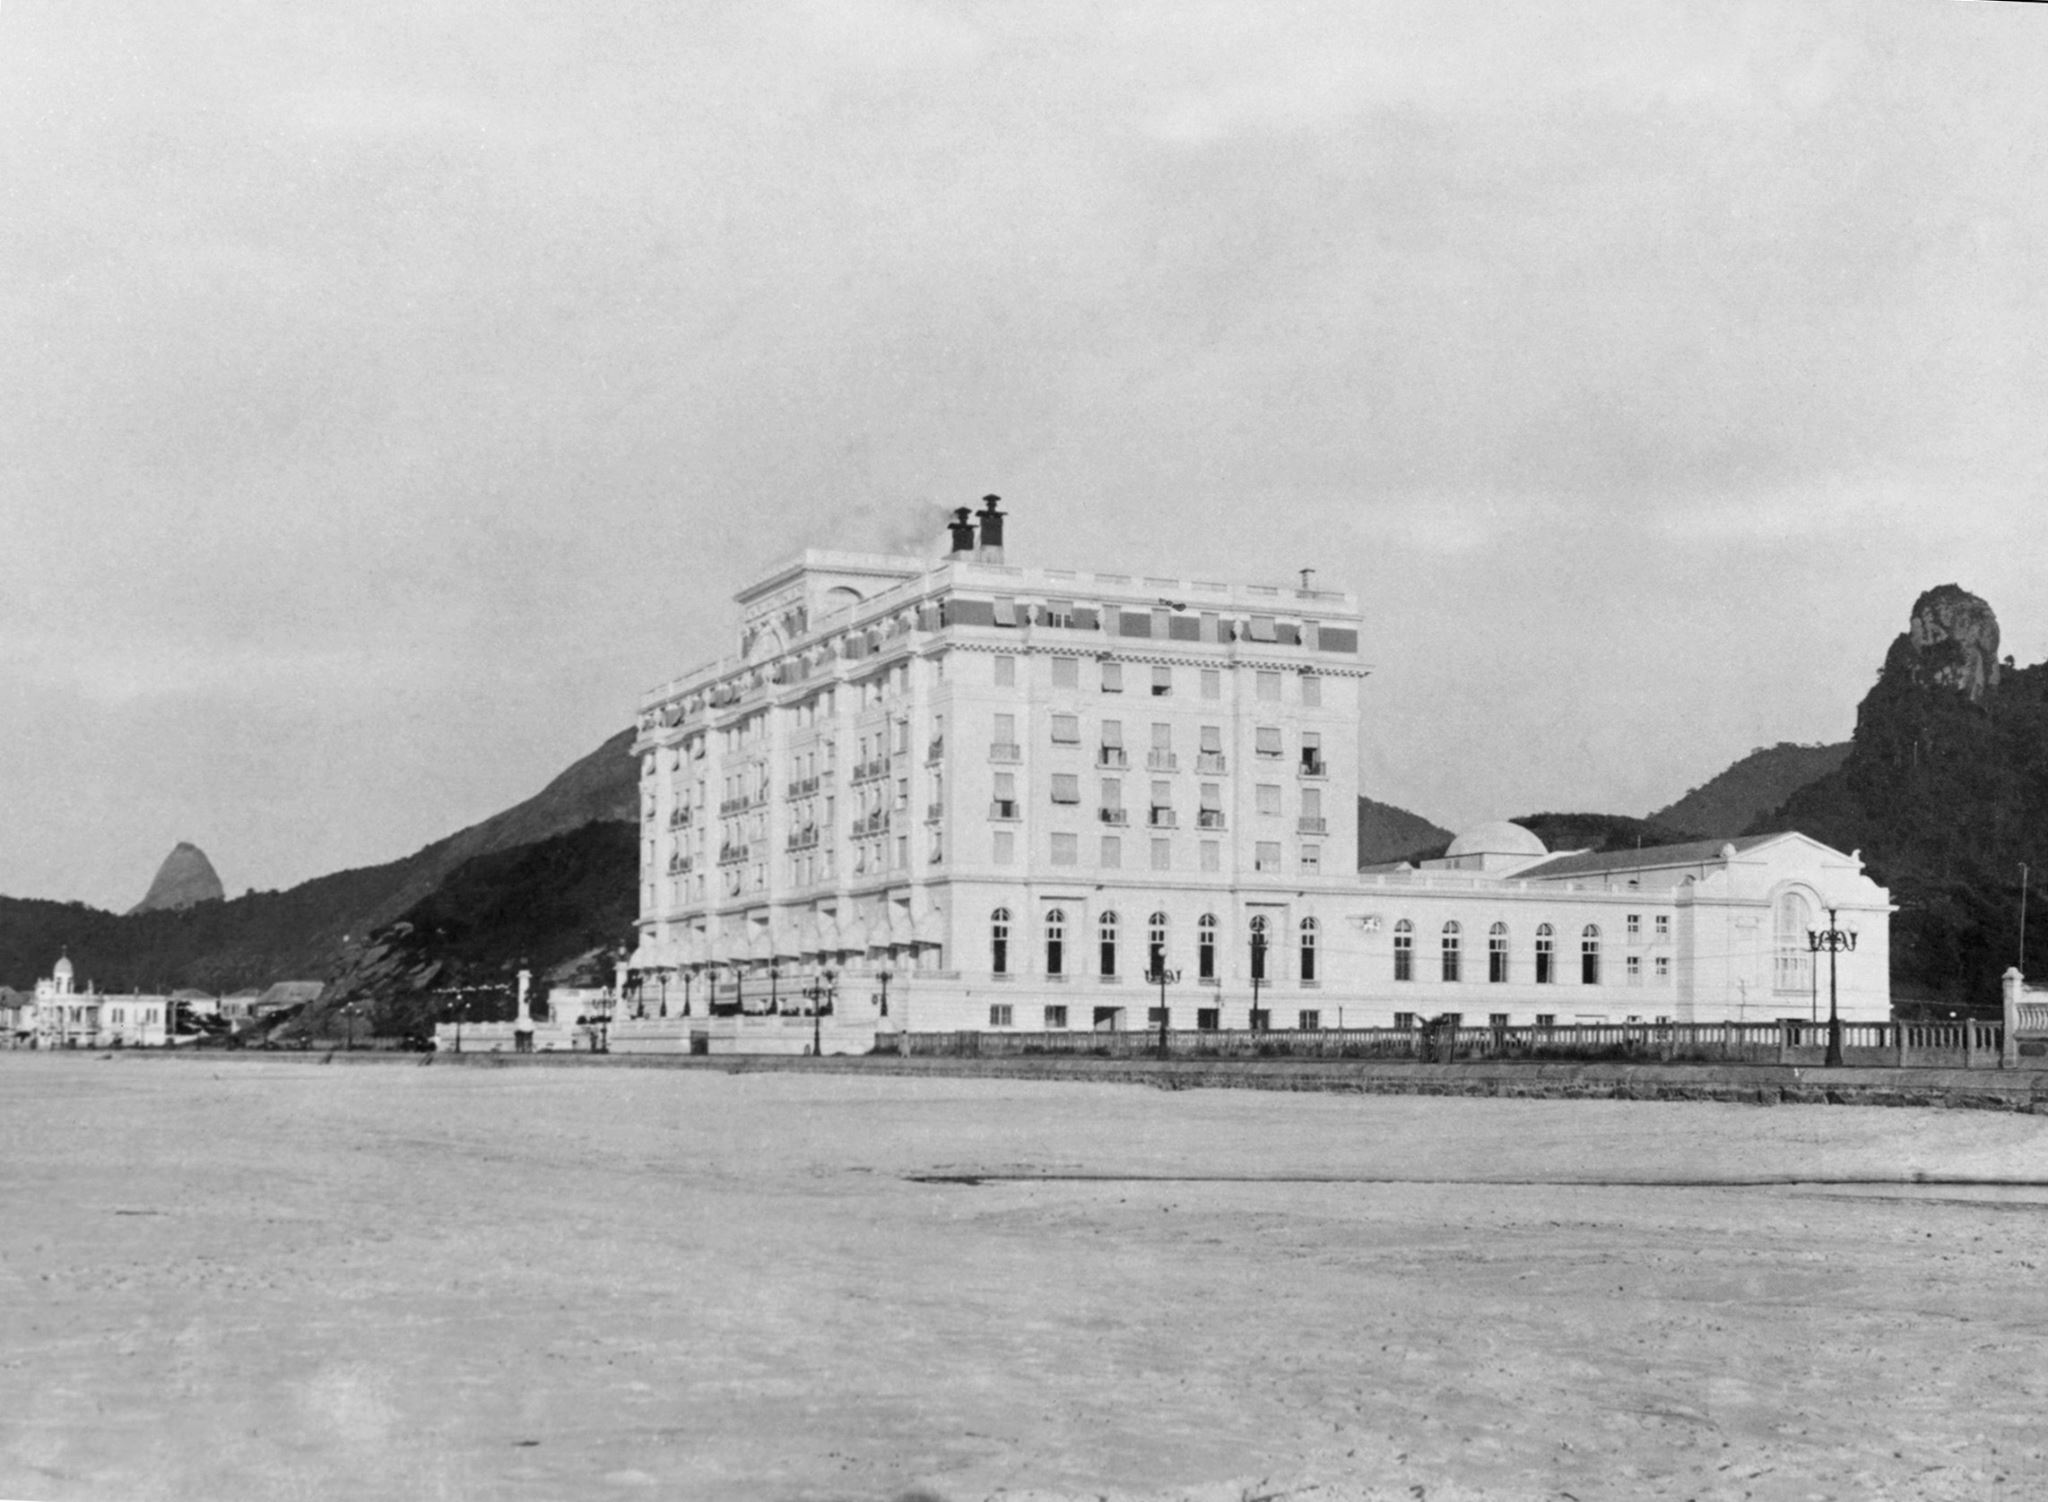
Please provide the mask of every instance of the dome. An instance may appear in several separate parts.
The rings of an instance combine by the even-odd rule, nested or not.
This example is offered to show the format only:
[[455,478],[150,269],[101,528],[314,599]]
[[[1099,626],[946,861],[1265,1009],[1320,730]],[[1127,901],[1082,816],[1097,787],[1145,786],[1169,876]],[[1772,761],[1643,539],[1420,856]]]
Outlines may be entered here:
[[52,975],[53,979],[64,980],[71,979],[74,975],[74,969],[66,954],[60,957],[53,970]]
[[1547,848],[1538,836],[1520,825],[1507,821],[1490,821],[1463,833],[1453,841],[1446,852],[1447,857],[1486,855],[1541,856],[1548,853]]

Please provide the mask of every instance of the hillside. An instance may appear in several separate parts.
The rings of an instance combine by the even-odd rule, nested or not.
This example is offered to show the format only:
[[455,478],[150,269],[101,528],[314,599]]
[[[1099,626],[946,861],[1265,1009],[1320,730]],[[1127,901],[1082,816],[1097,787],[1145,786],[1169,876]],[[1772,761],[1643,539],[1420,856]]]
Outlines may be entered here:
[[438,1017],[436,990],[449,987],[503,987],[501,1005],[470,1013],[477,1021],[507,1010],[517,970],[528,966],[543,983],[551,976],[600,984],[610,980],[613,961],[633,947],[637,911],[638,825],[621,821],[591,821],[572,831],[474,857],[456,868],[427,896],[360,946],[311,1007],[284,1031],[328,1035],[332,1013],[347,1003],[365,1003],[371,1029],[376,1033],[425,1035]]
[[1797,791],[1839,768],[1850,752],[1850,742],[1809,746],[1783,742],[1770,747],[1758,748],[1673,803],[1648,815],[1648,822],[1701,838],[1726,839],[1747,832],[1761,819],[1774,813]]
[[372,930],[391,922],[428,896],[452,871],[478,856],[520,847],[594,822],[637,820],[637,772],[628,751],[634,732],[621,731],[556,777],[532,798],[397,861],[326,875],[281,892],[266,892],[178,909],[118,915],[78,904],[0,897],[0,984],[28,988],[67,947],[79,975],[105,989],[197,987],[214,992],[333,975]]
[[1402,859],[1411,852],[1431,845],[1449,843],[1451,832],[1416,814],[1360,795],[1357,800],[1357,832],[1358,862],[1360,866]]
[[[1952,584],[1922,594],[1859,710],[1849,754],[1838,769],[1799,790],[1762,823],[1801,830],[1843,850],[1861,850],[1871,876],[1890,887],[1898,907],[1891,933],[1895,1000],[1984,1009],[1996,1004],[2000,973],[2019,958],[2020,863],[2040,863],[2048,847],[2048,663],[2019,669],[1998,657],[1998,627],[1988,605]],[[2025,969],[2037,978],[2048,971],[2048,923],[2028,926]]]

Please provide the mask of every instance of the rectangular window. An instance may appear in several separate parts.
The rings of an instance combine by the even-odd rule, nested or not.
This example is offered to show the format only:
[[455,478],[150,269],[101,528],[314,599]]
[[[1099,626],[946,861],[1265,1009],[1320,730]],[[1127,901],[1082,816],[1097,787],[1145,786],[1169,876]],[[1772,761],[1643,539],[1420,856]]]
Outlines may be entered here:
[[1147,1020],[1149,1028],[1155,1030],[1171,1027],[1170,1016],[1170,1008],[1155,1007],[1147,1008]]
[[1058,866],[1075,866],[1078,862],[1078,836],[1070,832],[1055,832],[1051,837],[1051,864]]
[[997,744],[1012,745],[1016,742],[1016,716],[1012,713],[997,713],[994,717],[994,739]]
[[1155,871],[1166,871],[1171,869],[1171,841],[1166,838],[1154,838],[1151,842],[1151,868]]
[[1151,727],[1151,743],[1153,750],[1170,752],[1172,748],[1172,723],[1154,722]]
[[1197,1009],[1197,1029],[1203,1031],[1220,1031],[1220,1008],[1209,1007]]
[[1556,1026],[1556,1014],[1535,1014],[1535,1026],[1542,1028],[1548,1028]]
[[1312,673],[1304,673],[1301,678],[1301,702],[1306,707],[1320,707],[1321,703],[1320,677]]
[[1250,640],[1261,642],[1276,642],[1278,637],[1275,618],[1271,616],[1256,616],[1249,617],[1248,634]]
[[1655,935],[1659,941],[1668,940],[1670,933],[1670,916],[1666,914],[1660,914],[1655,916]]
[[1669,982],[1670,974],[1670,957],[1662,955],[1654,957],[1655,977],[1659,983]]
[[1015,678],[1016,660],[1014,656],[1006,654],[998,654],[993,657],[994,684],[1000,687],[1015,687]]
[[1154,697],[1170,696],[1172,692],[1172,669],[1165,665],[1155,665],[1152,670],[1152,679],[1151,692]]
[[1641,915],[1636,913],[1628,913],[1626,917],[1626,930],[1628,938],[1632,941],[1639,940],[1641,929]]
[[1415,1026],[1416,1014],[1409,1012],[1396,1012],[1393,1016],[1393,1028],[1401,1030],[1412,1030]]
[[1257,842],[1255,849],[1255,869],[1260,872],[1278,872],[1281,868],[1281,845],[1277,842]]
[[1077,715],[1067,714],[1053,714],[1051,718],[1051,738],[1054,743],[1063,744],[1078,744],[1080,740],[1080,723]]
[[1103,869],[1121,869],[1121,841],[1119,836],[1103,836],[1101,840],[1100,864]]
[[1220,755],[1223,749],[1221,727],[1214,725],[1201,725],[1199,729],[1199,750],[1206,755]]
[[1280,699],[1280,674],[1276,671],[1259,670],[1255,675],[1255,696],[1259,701],[1276,702]]
[[1283,755],[1280,727],[1275,726],[1257,726],[1255,730],[1255,751],[1261,757],[1279,758]]
[[1256,784],[1256,812],[1262,816],[1278,816],[1281,811],[1281,801],[1279,784]]
[[1015,843],[1014,834],[1007,830],[999,830],[994,833],[993,848],[993,863],[1000,866],[1013,865],[1015,860]]
[[1063,689],[1074,689],[1078,687],[1078,675],[1079,663],[1078,659],[1067,657],[1056,657],[1051,660],[1051,678],[1053,687]]
[[1626,980],[1629,985],[1640,985],[1642,978],[1641,956],[1629,955],[1626,959]]
[[1201,842],[1200,853],[1201,871],[1213,873],[1220,871],[1220,842],[1211,840]]
[[1200,674],[1200,690],[1202,698],[1212,700],[1220,699],[1220,671],[1215,669],[1201,669]]
[[1048,1030],[1065,1030],[1068,1026],[1066,1005],[1049,1005],[1044,1008],[1044,1027]]
[[1212,812],[1221,815],[1220,783],[1204,782],[1199,784],[1199,808],[1206,813]]
[[994,1027],[1008,1027],[1012,1025],[1013,1004],[991,1004],[989,1008],[989,1026]]
[[1121,693],[1123,689],[1121,663],[1113,660],[1105,660],[1100,663],[1102,691],[1106,693]]
[[1078,804],[1080,800],[1079,779],[1077,774],[1061,773],[1053,775],[1051,796],[1054,804]]
[[1494,1029],[1506,1029],[1510,1024],[1510,1013],[1490,1013],[1489,1018],[1489,1026]]
[[1305,1031],[1317,1031],[1321,1029],[1322,1024],[1319,1010],[1313,1009],[1299,1010],[1298,1017],[1298,1029]]
[[1304,845],[1301,850],[1301,867],[1304,872],[1317,872],[1320,868],[1320,847],[1315,845]]
[[1327,770],[1323,761],[1319,732],[1304,732],[1301,739],[1300,768],[1301,775],[1309,777],[1324,777]]
[[1307,787],[1300,791],[1300,816],[1303,821],[1315,821],[1319,823],[1322,817],[1321,788]]

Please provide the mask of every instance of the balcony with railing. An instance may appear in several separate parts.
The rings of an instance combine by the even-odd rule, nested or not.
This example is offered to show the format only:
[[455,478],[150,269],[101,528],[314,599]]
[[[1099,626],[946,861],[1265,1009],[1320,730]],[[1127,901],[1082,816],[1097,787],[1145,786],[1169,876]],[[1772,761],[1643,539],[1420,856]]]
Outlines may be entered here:
[[1019,818],[1019,802],[1014,799],[993,799],[991,803],[989,817],[994,820],[1014,821]]
[[786,795],[793,799],[812,795],[818,792],[822,780],[816,776],[793,780],[787,786]]
[[1128,811],[1122,807],[1103,807],[1098,810],[1100,821],[1106,825],[1125,826],[1128,822]]
[[926,755],[927,762],[940,761],[944,752],[944,736],[934,736],[928,744]]
[[720,816],[725,816],[744,811],[751,806],[752,800],[745,795],[721,800],[719,807]]
[[693,858],[686,854],[679,853],[670,859],[667,868],[669,874],[674,875],[688,874],[693,868]]
[[945,807],[943,802],[934,801],[928,804],[925,817],[927,821],[938,821],[943,818]]
[[689,806],[676,808],[672,813],[669,822],[670,829],[681,829],[691,827],[693,820],[693,811]]
[[1223,811],[1215,809],[1201,809],[1197,815],[1197,827],[1206,830],[1221,830],[1225,828],[1225,817]]
[[1101,768],[1115,768],[1119,769],[1128,767],[1128,756],[1121,746],[1104,746],[1099,748],[1097,766]]
[[817,825],[808,825],[801,829],[793,832],[787,838],[786,847],[787,851],[799,851],[814,848],[820,843],[820,833]]
[[1154,805],[1149,808],[1148,825],[1154,828],[1177,828],[1177,816],[1173,808]]
[[749,847],[745,844],[726,843],[721,846],[718,857],[718,862],[721,866],[744,862],[749,856]]
[[1204,751],[1198,753],[1197,770],[1202,773],[1211,774],[1223,774],[1227,772],[1227,756],[1219,751]]
[[1298,767],[1298,773],[1300,777],[1319,779],[1328,777],[1327,765],[1320,755],[1304,752]]
[[1326,818],[1318,816],[1304,816],[1297,819],[1297,832],[1306,835],[1322,835],[1327,833],[1328,823]]
[[1007,743],[997,742],[990,745],[989,761],[997,763],[1015,763],[1021,761],[1021,745],[1013,742]]
[[1177,771],[1178,762],[1176,753],[1169,750],[1154,749],[1147,753],[1147,769],[1154,771]]
[[875,810],[869,814],[853,821],[852,832],[855,837],[869,836],[887,831],[890,825],[890,814],[888,810]]
[[851,781],[856,784],[878,779],[887,775],[891,767],[891,759],[884,756],[858,763],[854,766],[851,776]]

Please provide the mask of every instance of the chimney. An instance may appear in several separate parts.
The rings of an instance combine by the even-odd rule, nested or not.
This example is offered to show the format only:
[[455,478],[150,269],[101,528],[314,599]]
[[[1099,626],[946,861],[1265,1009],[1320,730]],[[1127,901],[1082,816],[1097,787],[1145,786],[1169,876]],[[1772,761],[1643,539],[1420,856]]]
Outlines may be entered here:
[[949,560],[972,560],[976,547],[975,528],[972,519],[974,514],[970,508],[964,506],[953,510],[952,520],[948,525],[950,533]]
[[980,562],[999,564],[1003,562],[1003,528],[1004,514],[998,508],[999,496],[991,494],[983,497],[984,505],[978,516],[980,531],[978,558]]

